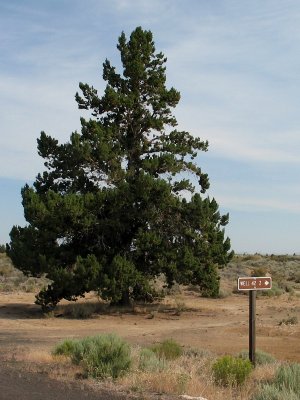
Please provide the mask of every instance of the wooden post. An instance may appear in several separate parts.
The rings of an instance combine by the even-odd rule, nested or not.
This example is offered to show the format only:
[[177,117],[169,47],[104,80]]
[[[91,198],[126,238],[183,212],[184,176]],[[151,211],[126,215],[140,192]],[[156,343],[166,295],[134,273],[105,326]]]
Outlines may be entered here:
[[256,348],[256,334],[255,330],[256,326],[255,322],[256,316],[256,290],[250,290],[249,293],[249,358],[254,367],[255,367],[255,362],[256,362],[255,358]]

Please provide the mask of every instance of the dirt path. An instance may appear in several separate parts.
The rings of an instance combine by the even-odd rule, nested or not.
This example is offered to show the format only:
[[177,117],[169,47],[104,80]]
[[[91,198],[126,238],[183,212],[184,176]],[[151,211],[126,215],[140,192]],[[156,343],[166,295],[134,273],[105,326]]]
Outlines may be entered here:
[[[77,338],[106,332],[114,332],[134,345],[146,346],[172,337],[186,348],[192,347],[211,351],[216,354],[235,354],[248,347],[248,297],[238,295],[216,300],[201,298],[193,293],[186,292],[180,300],[182,310],[178,313],[178,300],[169,299],[163,304],[144,307],[137,307],[133,310],[126,310],[100,314],[90,319],[82,320],[61,317],[45,318],[38,307],[33,304],[35,295],[28,293],[9,293],[0,295],[0,400],[85,400],[102,400],[106,399],[115,400],[130,399],[129,395],[100,385],[93,390],[94,387],[79,380],[74,380],[74,376],[64,376],[65,371],[57,371],[50,354],[54,346],[60,341],[66,338]],[[266,351],[280,360],[300,362],[300,324],[292,325],[279,324],[283,320],[295,315],[300,321],[300,297],[281,296],[280,298],[260,298],[257,302],[257,348]],[[148,396],[143,399],[172,399],[172,397]],[[63,304],[59,312],[64,312]],[[23,363],[27,367],[22,369]]]
[[0,376],[0,400],[131,400],[135,400],[139,399],[148,400],[178,400],[178,396],[165,395],[159,394],[144,394],[143,397],[128,393],[120,392],[118,387],[110,389],[101,387],[101,383],[87,384],[83,381],[68,381],[64,382],[52,379],[46,375],[41,373],[34,373],[20,369],[20,365],[11,366],[8,362],[1,363]]
[[[180,315],[176,315],[176,308],[172,299],[169,304],[152,306],[151,310],[141,307],[129,312],[97,315],[94,319],[81,320],[62,318],[44,319],[39,308],[33,304],[34,294],[21,293],[0,295],[0,353],[4,348],[13,358],[14,354],[36,352],[41,350],[50,352],[54,345],[66,338],[75,338],[107,332],[115,332],[133,344],[148,345],[169,338],[173,338],[186,347],[195,347],[213,351],[218,354],[230,353],[234,354],[248,347],[248,296],[235,296],[216,300],[199,298],[192,293],[186,293],[184,299],[184,310]],[[289,298],[283,296],[279,298],[265,298],[257,300],[257,348],[273,354],[278,359],[300,362],[300,324],[294,325],[279,325],[281,321],[294,314],[300,321],[300,298]]]

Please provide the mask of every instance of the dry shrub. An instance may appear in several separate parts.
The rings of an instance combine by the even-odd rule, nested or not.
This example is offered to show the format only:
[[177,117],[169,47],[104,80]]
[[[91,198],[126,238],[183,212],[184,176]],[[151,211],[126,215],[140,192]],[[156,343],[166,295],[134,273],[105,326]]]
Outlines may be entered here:
[[261,365],[256,367],[253,371],[251,377],[251,382],[250,382],[254,387],[257,383],[262,382],[270,382],[273,380],[276,373],[279,365],[278,362],[277,363],[273,363]]
[[[256,365],[260,365],[271,364],[276,362],[276,359],[270,354],[265,352],[258,349],[255,353],[255,357]],[[242,359],[247,360],[249,357],[249,351],[247,350],[242,350],[237,356]]]
[[42,349],[34,349],[27,352],[24,352],[21,357],[22,361],[28,362],[39,363],[54,363],[54,359],[52,355],[47,351]]
[[101,303],[97,302],[77,302],[75,303],[67,304],[59,306],[59,311],[62,311],[63,315],[67,317],[75,319],[86,319],[90,318],[95,314],[102,310],[103,306]]
[[159,369],[155,371],[142,371],[137,368],[132,370],[131,373],[123,377],[119,381],[121,384],[134,391],[142,392],[146,391],[169,394],[181,394],[186,393],[192,395],[202,395],[207,386],[207,379],[199,380],[199,372],[206,370],[208,373],[208,369],[204,367],[204,361],[200,361],[186,356],[181,356],[180,358],[168,362],[163,370]]
[[294,325],[298,324],[298,320],[297,316],[291,316],[285,319],[282,319],[279,323],[280,327],[282,325]]
[[142,371],[138,368],[138,364],[140,349],[136,348],[132,351],[133,363],[133,367],[129,374],[118,379],[118,383],[126,389],[143,394],[148,392],[175,395],[186,394],[190,396],[197,397],[201,396],[207,399],[222,400],[228,399],[243,400],[251,400],[253,394],[261,382],[271,382],[275,375],[279,364],[271,364],[259,366],[253,371],[245,383],[239,387],[220,387],[215,384],[212,373],[212,366],[215,359],[211,354],[207,354],[202,351],[197,351],[187,352],[177,359],[167,362],[163,370],[149,371]]
[[[168,362],[163,370],[151,371],[142,371],[134,367],[130,373],[118,380],[121,385],[135,392],[151,392],[169,394],[187,394],[191,396],[201,396],[206,398],[218,400],[230,398],[232,391],[225,388],[220,389],[216,387],[213,381],[211,373],[211,359],[201,357],[184,355],[179,358]],[[137,365],[136,361],[133,365]]]

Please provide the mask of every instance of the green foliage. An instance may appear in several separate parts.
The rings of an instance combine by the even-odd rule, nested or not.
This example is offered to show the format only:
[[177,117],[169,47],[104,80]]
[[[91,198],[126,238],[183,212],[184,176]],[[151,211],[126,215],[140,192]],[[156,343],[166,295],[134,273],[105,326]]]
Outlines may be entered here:
[[95,289],[103,299],[116,303],[127,303],[132,299],[151,301],[157,295],[149,283],[154,277],[164,274],[169,288],[175,283],[198,285],[204,295],[217,297],[219,289],[218,268],[222,268],[232,257],[229,238],[225,238],[224,227],[228,222],[228,215],[221,215],[216,200],[201,196],[209,187],[208,177],[194,161],[200,151],[207,151],[208,143],[187,132],[175,129],[177,122],[171,111],[180,101],[180,93],[173,88],[166,88],[166,59],[162,53],[157,53],[151,32],[138,27],[132,33],[128,41],[123,32],[119,38],[117,47],[120,53],[123,70],[119,74],[107,59],[103,65],[103,78],[107,85],[101,97],[93,87],[83,83],[78,84],[82,94],[75,94],[78,107],[91,112],[91,120],[81,119],[81,132],[72,132],[69,142],[61,144],[43,131],[38,140],[38,153],[44,159],[45,171],[38,175],[32,187],[26,185],[22,190],[24,214],[28,223],[26,227],[13,226],[10,235],[11,239],[8,252],[15,266],[28,275],[41,276],[44,272],[52,282],[38,294],[36,301],[45,311],[53,309],[61,299],[73,300]]
[[300,364],[291,364],[281,365],[277,371],[274,381],[270,384],[265,384],[259,389],[258,393],[254,395],[253,400],[294,400],[299,399],[300,387]]
[[71,357],[75,350],[76,344],[77,346],[77,341],[69,339],[66,339],[55,347],[52,353],[54,355],[62,355]]
[[0,244],[0,253],[4,253],[2,254],[6,253],[6,246],[2,244]]
[[[255,354],[256,365],[262,365],[271,364],[276,362],[276,360],[271,354],[264,352],[260,350],[257,350]],[[245,350],[242,350],[238,355],[238,357],[243,359],[244,360],[248,360],[249,358],[249,351]]]
[[151,349],[145,348],[140,351],[139,360],[139,369],[143,371],[154,372],[158,372],[163,370],[166,366],[166,362],[164,358],[159,358]]
[[63,354],[71,357],[73,364],[82,365],[87,376],[103,379],[107,377],[117,378],[130,368],[131,363],[130,348],[128,344],[114,334],[103,334],[74,341],[68,340],[57,346],[54,351],[55,355]]
[[182,347],[175,341],[171,339],[168,339],[160,343],[152,346],[150,349],[153,352],[160,358],[163,358],[167,360],[172,360],[177,358],[181,356],[183,352]]
[[266,384],[260,389],[258,393],[254,395],[253,400],[299,400],[299,395],[296,393],[287,389],[282,390],[277,387],[273,385]]
[[252,365],[249,360],[245,360],[241,358],[235,358],[231,356],[227,355],[219,359],[213,364],[212,368],[215,380],[217,384],[225,386],[231,385],[234,386],[243,384],[246,379],[252,371]]
[[296,363],[293,364],[283,365],[278,369],[275,379],[275,385],[282,390],[283,389],[287,389],[293,391],[299,395],[300,391],[300,364]]

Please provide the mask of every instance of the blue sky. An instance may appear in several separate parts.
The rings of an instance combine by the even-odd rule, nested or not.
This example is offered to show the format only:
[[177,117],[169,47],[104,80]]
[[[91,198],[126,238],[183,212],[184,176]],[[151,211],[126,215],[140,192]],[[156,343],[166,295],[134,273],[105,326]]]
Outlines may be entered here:
[[25,224],[21,202],[20,189],[26,182],[31,183],[37,174],[43,170],[42,160],[37,156],[36,139],[43,130],[65,143],[72,131],[80,128],[79,118],[82,113],[77,108],[74,96],[80,81],[94,85],[100,92],[104,87],[101,68],[106,57],[116,66],[120,66],[119,55],[116,47],[117,39],[123,29],[128,36],[137,25],[153,31],[156,48],[167,56],[167,83],[181,92],[182,100],[174,112],[180,128],[209,141],[209,151],[198,156],[198,164],[209,174],[211,185],[209,195],[215,197],[222,211],[230,213],[230,222],[226,229],[235,252],[300,253],[300,119],[299,104],[300,82],[300,4],[297,0],[246,0],[242,1],[226,0],[50,0],[0,0],[0,115],[1,119],[0,152],[0,243],[8,242],[11,226]]

